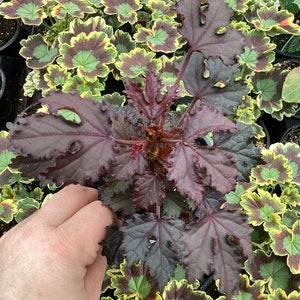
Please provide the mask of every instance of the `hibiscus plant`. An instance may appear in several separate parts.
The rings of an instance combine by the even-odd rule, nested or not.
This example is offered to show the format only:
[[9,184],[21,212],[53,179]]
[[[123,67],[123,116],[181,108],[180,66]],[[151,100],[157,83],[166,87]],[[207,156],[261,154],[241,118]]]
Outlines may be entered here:
[[[105,286],[115,289],[115,296],[124,299],[212,299],[210,294],[204,292],[207,280],[214,280],[220,299],[236,297],[269,297],[262,282],[249,273],[254,261],[274,259],[269,252],[253,254],[259,243],[264,252],[263,241],[253,241],[253,223],[243,194],[254,169],[261,163],[261,149],[255,145],[257,110],[259,97],[254,97],[257,86],[253,78],[258,71],[269,79],[268,72],[273,60],[272,45],[265,49],[263,45],[270,42],[268,37],[251,29],[249,24],[261,28],[266,16],[277,17],[269,6],[264,7],[265,11],[252,8],[253,1],[188,0],[170,1],[153,0],[73,1],[44,1],[28,0],[21,2],[12,0],[0,6],[1,13],[13,18],[22,18],[24,23],[43,26],[40,32],[23,41],[21,52],[31,70],[24,90],[31,94],[38,88],[44,97],[39,101],[41,109],[8,125],[9,135],[2,139],[9,146],[4,151],[7,162],[1,172],[6,175],[17,170],[26,178],[34,178],[43,188],[77,183],[98,188],[101,200],[114,211],[122,223],[121,227],[112,226],[107,228],[107,237],[103,243],[103,253],[108,257],[109,267]],[[275,227],[270,233],[274,239],[287,228]],[[231,192],[242,201],[234,205],[227,200]],[[269,292],[279,287],[277,294],[285,294],[284,286],[276,285]],[[291,273],[300,272],[288,264]],[[240,185],[245,189],[240,193],[235,189]],[[283,256],[279,249],[274,255]],[[278,28],[275,24],[272,29],[275,33]],[[241,17],[247,10],[246,19]],[[246,118],[252,114],[251,122]],[[257,58],[249,60],[251,55]]]

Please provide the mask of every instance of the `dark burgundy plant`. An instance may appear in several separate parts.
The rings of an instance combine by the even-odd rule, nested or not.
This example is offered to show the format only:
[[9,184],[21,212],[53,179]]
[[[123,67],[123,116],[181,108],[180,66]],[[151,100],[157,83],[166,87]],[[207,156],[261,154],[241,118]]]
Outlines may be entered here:
[[[251,256],[251,229],[245,216],[238,210],[231,210],[226,207],[224,195],[234,189],[237,181],[247,180],[249,173],[259,156],[259,152],[252,142],[252,128],[234,121],[234,112],[247,90],[242,83],[235,81],[235,75],[239,70],[234,57],[243,51],[244,39],[241,33],[229,27],[232,11],[221,1],[180,0],[175,8],[182,21],[179,31],[187,40],[189,47],[183,60],[178,66],[178,77],[173,86],[164,86],[160,75],[149,69],[141,84],[130,80],[126,81],[127,104],[122,107],[115,107],[106,102],[100,103],[74,95],[54,91],[41,100],[41,104],[49,106],[48,113],[39,113],[20,119],[10,126],[10,144],[17,156],[13,164],[27,176],[37,178],[43,186],[51,181],[59,185],[73,183],[98,186],[103,202],[112,208],[123,221],[121,229],[111,228],[104,244],[104,252],[115,263],[125,256],[129,266],[141,260],[149,270],[161,291],[173,275],[177,264],[184,264],[188,280],[200,279],[214,272],[214,278],[220,280],[219,291],[230,297],[237,287],[240,270],[245,259]],[[181,80],[191,96],[191,102],[183,109],[176,109],[177,91]],[[61,114],[61,110],[68,110],[77,117],[73,120],[67,120]]]

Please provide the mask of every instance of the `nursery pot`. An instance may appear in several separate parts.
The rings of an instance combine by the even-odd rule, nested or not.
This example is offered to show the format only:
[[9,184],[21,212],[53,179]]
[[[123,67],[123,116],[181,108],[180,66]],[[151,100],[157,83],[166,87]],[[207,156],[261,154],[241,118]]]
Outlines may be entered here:
[[19,21],[12,19],[6,19],[2,16],[0,16],[0,54],[3,55],[12,56],[16,56],[20,55],[18,53],[20,48],[19,41],[18,37],[19,37],[21,29],[21,24]]
[[[11,111],[11,106],[9,102],[7,100],[5,96],[6,84],[6,78],[4,70],[1,68],[1,64],[0,67],[0,124],[3,125],[2,124],[7,121],[7,117],[10,115]],[[2,126],[0,129],[3,129]]]
[[299,145],[300,147],[300,121],[299,121],[298,125],[291,126],[291,127],[286,130],[282,136],[281,141],[282,143],[286,143],[291,142]]
[[14,120],[16,116],[19,105],[24,102],[23,89],[23,84],[25,79],[26,71],[25,62],[23,58],[0,56],[1,93],[0,102],[0,130],[6,130],[6,123]]

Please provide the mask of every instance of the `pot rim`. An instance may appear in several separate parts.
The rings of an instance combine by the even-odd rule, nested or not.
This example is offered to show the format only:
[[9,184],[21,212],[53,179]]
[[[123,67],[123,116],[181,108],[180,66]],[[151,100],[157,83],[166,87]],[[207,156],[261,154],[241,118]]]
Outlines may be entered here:
[[16,23],[16,28],[15,32],[11,38],[5,43],[1,46],[0,47],[0,52],[1,52],[10,46],[17,38],[19,34],[21,29],[21,25],[20,21],[14,19],[14,20]]

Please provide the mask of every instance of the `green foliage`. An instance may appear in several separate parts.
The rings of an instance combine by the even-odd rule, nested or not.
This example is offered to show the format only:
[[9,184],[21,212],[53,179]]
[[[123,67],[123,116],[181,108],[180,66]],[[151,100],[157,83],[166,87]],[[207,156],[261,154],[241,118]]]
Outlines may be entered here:
[[[300,34],[300,26],[294,22],[294,15],[286,9],[281,9],[271,1],[261,1],[257,2],[251,1],[228,1],[229,5],[235,9],[235,15],[231,25],[241,30],[245,36],[245,43],[244,52],[238,56],[239,63],[243,66],[242,72],[238,76],[244,79],[249,88],[249,94],[256,101],[248,105],[242,103],[238,108],[237,113],[239,120],[248,124],[252,124],[262,113],[266,113],[279,120],[294,115],[297,109],[299,101],[296,90],[289,89],[290,96],[283,95],[283,88],[287,74],[287,72],[281,70],[280,65],[274,65],[276,45],[272,42],[274,38],[282,34],[288,34],[297,39]],[[291,77],[286,85],[292,85],[296,86],[299,79],[298,73],[297,76]],[[248,117],[253,112],[254,117]],[[245,99],[249,102],[249,97]],[[259,114],[256,114],[258,110]]]
[[172,6],[177,1],[148,1],[130,0],[126,2],[117,0],[111,1],[96,1],[76,0],[70,2],[60,1],[44,3],[38,0],[27,0],[21,3],[13,0],[0,5],[0,12],[7,18],[20,18],[24,24],[40,26],[40,33],[30,35],[27,39],[21,42],[22,47],[20,53],[26,60],[27,66],[33,69],[28,75],[24,87],[26,95],[31,95],[36,91],[41,91],[43,96],[53,90],[61,90],[66,93],[79,92],[82,98],[91,98],[101,102],[103,96],[109,94],[107,90],[117,83],[119,92],[124,88],[124,78],[128,77],[139,80],[150,67],[158,71],[163,66],[167,67],[166,61],[167,57],[161,54],[172,54],[171,62],[175,62],[182,54],[180,50],[186,43],[178,31],[179,24],[176,20],[176,14]]
[[0,221],[7,223],[9,223],[13,221],[20,222],[35,211],[39,209],[44,193],[40,187],[35,187],[32,179],[23,178],[20,172],[10,167],[11,161],[15,156],[11,151],[7,150],[8,140],[8,132],[2,130],[0,133],[0,202]]
[[[299,221],[300,213],[299,181],[300,153],[300,147],[292,143],[282,144],[278,143],[270,146],[270,149],[262,149],[262,156],[263,162],[252,169],[249,184],[245,185],[244,189],[237,187],[236,192],[228,196],[228,200],[236,199],[228,203],[236,204],[239,197],[240,204],[247,214],[249,222],[254,226],[253,239],[254,254],[253,259],[246,262],[246,269],[252,281],[263,286],[266,294],[273,293],[285,295],[290,293],[290,296],[285,296],[281,299],[293,299],[299,287],[300,281],[300,271],[299,267],[300,251],[300,225]],[[274,299],[271,296],[267,299]]]

